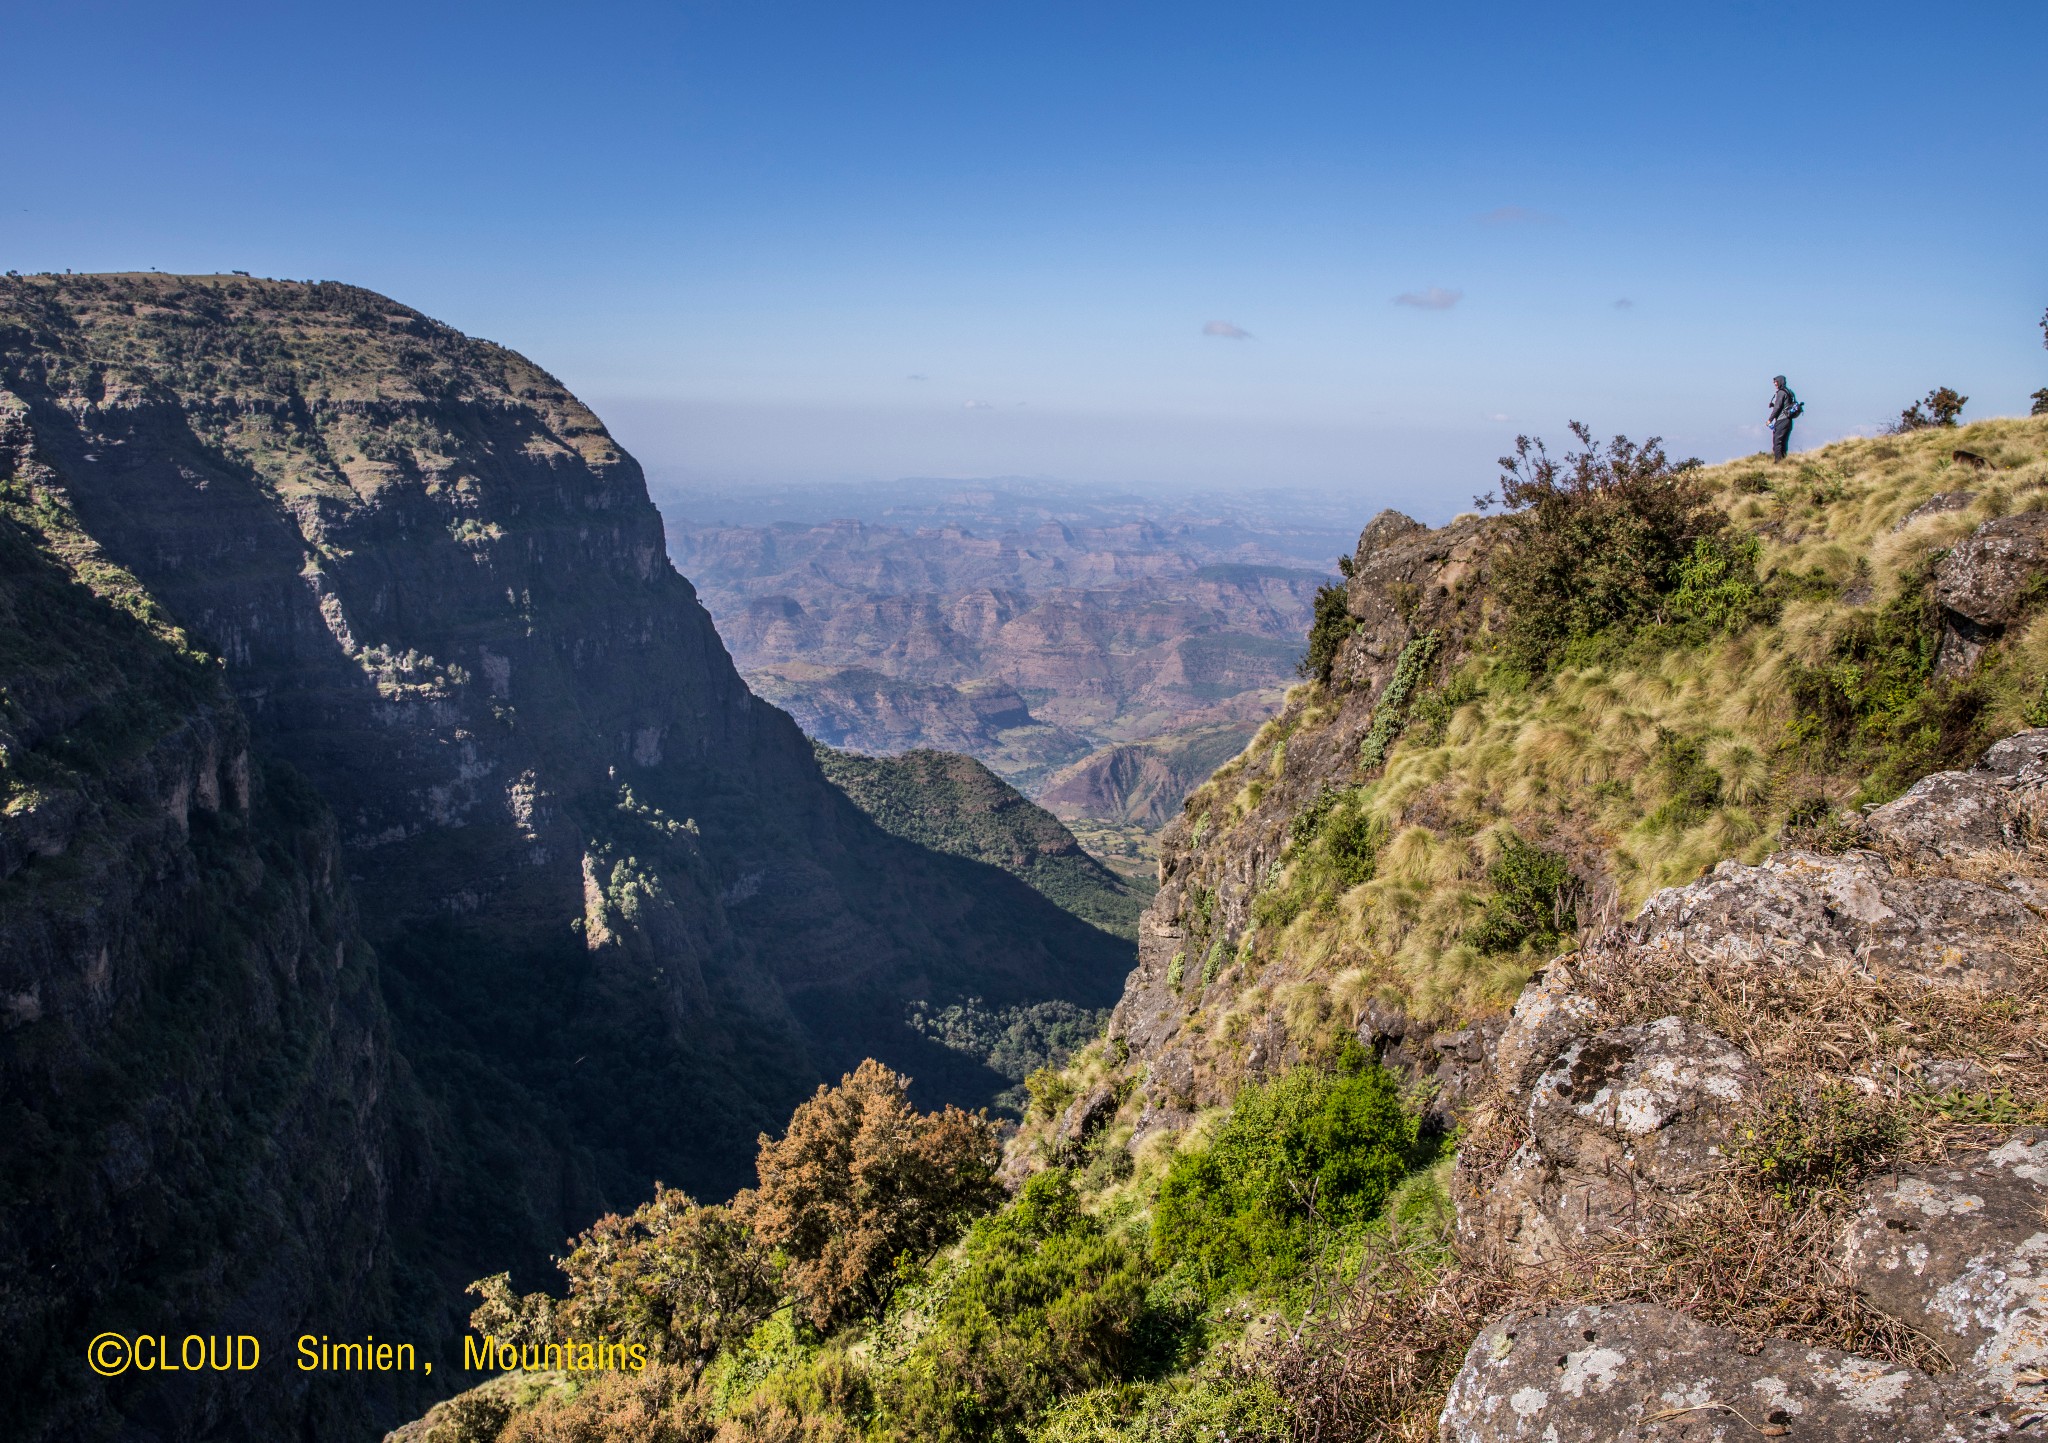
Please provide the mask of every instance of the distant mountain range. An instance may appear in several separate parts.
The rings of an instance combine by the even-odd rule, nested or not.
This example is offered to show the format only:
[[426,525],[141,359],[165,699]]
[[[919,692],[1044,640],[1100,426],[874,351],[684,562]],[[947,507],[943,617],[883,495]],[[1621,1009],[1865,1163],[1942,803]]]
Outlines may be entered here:
[[[1093,495],[1063,483],[1009,478],[988,482],[907,481],[868,490],[841,489],[763,497],[706,494],[669,500],[671,557],[692,578],[749,685],[790,712],[818,741],[876,755],[930,747],[969,753],[1029,793],[1060,797],[1063,817],[1156,827],[1217,756],[1234,753],[1293,677],[1319,585],[1335,576],[1329,562],[1347,540],[1314,498],[1281,493],[1252,498]],[[1206,737],[1199,768],[1139,768],[1128,758],[1103,770],[1110,750],[1185,734]]]

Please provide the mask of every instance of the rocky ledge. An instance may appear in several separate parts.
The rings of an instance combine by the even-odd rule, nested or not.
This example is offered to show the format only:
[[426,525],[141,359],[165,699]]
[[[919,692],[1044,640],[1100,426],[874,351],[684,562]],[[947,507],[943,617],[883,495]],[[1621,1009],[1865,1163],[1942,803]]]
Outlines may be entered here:
[[[1697,882],[1653,896],[1632,923],[1554,965],[1523,992],[1492,1055],[1493,1104],[1459,1168],[1459,1230],[1467,1254],[1517,1278],[1524,1301],[1479,1333],[1452,1388],[1439,1426],[1445,1443],[1585,1443],[1613,1439],[1958,1440],[2019,1435],[2048,1421],[2048,1132],[2033,1126],[2047,1040],[2038,1030],[2048,907],[2048,728],[1997,743],[1972,770],[1934,774],[1865,819],[1852,848],[1784,851],[1753,867],[1726,861]],[[1826,1194],[1764,1188],[1787,1208],[1753,1224],[1810,1233],[1810,1263],[1879,1357],[1820,1345],[1812,1318],[1733,1318],[1713,1306],[1710,1286],[1660,1286],[1613,1266],[1614,1258],[1657,1251],[1656,1236],[1766,1151],[1774,1101],[1807,1127],[1831,1104],[1857,1116],[1919,1119],[1869,1167],[1845,1169]]]

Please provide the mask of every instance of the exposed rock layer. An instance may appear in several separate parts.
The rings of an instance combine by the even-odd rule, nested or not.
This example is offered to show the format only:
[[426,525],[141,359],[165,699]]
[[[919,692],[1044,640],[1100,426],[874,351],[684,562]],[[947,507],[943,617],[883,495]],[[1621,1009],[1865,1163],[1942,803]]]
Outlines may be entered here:
[[[1523,1145],[1497,1176],[1460,1165],[1459,1230],[1473,1253],[1539,1269],[1624,1238],[1724,1174],[1770,1073],[1728,1040],[1678,1018],[1610,1028],[1577,983],[1632,950],[1653,962],[1673,951],[1736,978],[1744,966],[1876,974],[1908,985],[1992,995],[2038,976],[2048,921],[2040,900],[2048,856],[2037,822],[2048,775],[2048,729],[1999,742],[1972,771],[1933,774],[1869,817],[1863,835],[1873,849],[1839,855],[1782,852],[1756,868],[1723,862],[1709,878],[1653,896],[1634,923],[1529,985],[1495,1053],[1496,1080]],[[1475,1343],[1443,1414],[1443,1437],[1465,1443],[1617,1437],[1738,1438],[1775,1426],[1791,1437],[1949,1439],[2004,1436],[2036,1415],[2048,1333],[2048,1145],[2024,1128],[1993,1147],[1871,1179],[1835,1247],[1840,1271],[1875,1310],[1936,1341],[1956,1368],[1940,1377],[1778,1342],[1755,1345],[1657,1307],[1586,1308],[1496,1322]],[[1913,1059],[1910,1073],[1850,1079],[1873,1093],[1888,1084],[1940,1093],[1951,1084],[1943,1059]]]

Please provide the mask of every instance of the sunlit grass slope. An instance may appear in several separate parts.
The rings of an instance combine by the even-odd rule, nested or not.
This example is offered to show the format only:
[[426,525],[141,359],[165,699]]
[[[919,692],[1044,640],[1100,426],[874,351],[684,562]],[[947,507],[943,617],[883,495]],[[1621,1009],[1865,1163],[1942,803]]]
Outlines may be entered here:
[[[1509,838],[1530,839],[1571,862],[1580,924],[1630,915],[1652,891],[1689,880],[1723,858],[1759,859],[1795,830],[1896,794],[1926,769],[1958,763],[1984,741],[2043,720],[2048,621],[2039,611],[1987,653],[1974,675],[1951,685],[1899,667],[1846,740],[1821,738],[1795,698],[1844,667],[1852,684],[1874,675],[1869,636],[1893,631],[1928,643],[1924,577],[1939,555],[1995,515],[2048,508],[2048,419],[2038,418],[1835,443],[1775,467],[1759,456],[1714,467],[1706,474],[1738,537],[1754,536],[1768,604],[1746,628],[1705,637],[1664,626],[1598,639],[1538,682],[1512,676],[1483,643],[1410,707],[1412,720],[1383,767],[1346,800],[1368,823],[1377,849],[1370,877],[1344,886],[1314,854],[1294,847],[1266,883],[1257,925],[1236,951],[1256,992],[1287,985],[1328,989],[1331,1013],[1352,1012],[1375,994],[1441,1020],[1503,1006],[1558,939],[1539,936],[1512,952],[1486,951],[1471,939],[1498,888],[1489,876]],[[1286,744],[1335,719],[1335,702],[1312,684],[1291,692],[1286,710],[1188,802],[1196,833],[1228,830],[1285,767]]]

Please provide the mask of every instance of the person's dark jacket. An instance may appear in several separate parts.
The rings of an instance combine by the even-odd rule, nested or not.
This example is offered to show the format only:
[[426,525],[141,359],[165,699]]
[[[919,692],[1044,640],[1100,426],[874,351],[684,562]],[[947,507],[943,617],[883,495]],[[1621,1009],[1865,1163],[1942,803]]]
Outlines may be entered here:
[[1781,386],[1773,391],[1766,422],[1774,429],[1781,425],[1788,425],[1803,412],[1803,406],[1789,387]]

